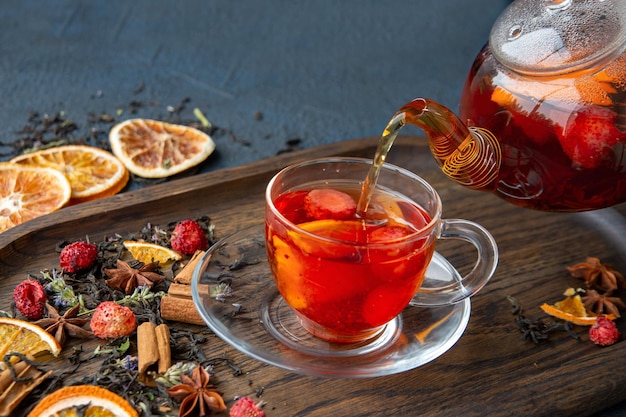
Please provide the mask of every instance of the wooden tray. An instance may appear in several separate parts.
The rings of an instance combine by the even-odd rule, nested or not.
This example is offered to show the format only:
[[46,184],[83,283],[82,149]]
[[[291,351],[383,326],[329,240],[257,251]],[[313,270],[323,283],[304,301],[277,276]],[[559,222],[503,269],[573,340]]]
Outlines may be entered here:
[[[515,207],[490,194],[465,189],[446,179],[433,162],[424,138],[404,137],[398,139],[391,151],[389,161],[412,170],[430,181],[439,191],[444,203],[444,218],[461,217],[477,221],[489,229],[499,243],[500,263],[493,280],[472,300],[472,316],[465,334],[452,349],[434,362],[402,374],[368,379],[323,379],[293,374],[249,358],[216,337],[206,345],[206,355],[225,355],[243,368],[244,376],[232,377],[227,370],[219,370],[215,381],[227,400],[237,395],[250,395],[262,388],[268,416],[370,416],[403,415],[526,416],[588,415],[626,399],[626,369],[623,365],[626,341],[604,349],[589,343],[585,328],[577,328],[582,340],[578,342],[563,333],[556,334],[547,342],[537,345],[521,339],[507,296],[516,296],[529,319],[541,316],[540,303],[557,301],[568,286],[582,286],[582,282],[570,277],[565,268],[592,255],[626,273],[626,207],[622,205],[615,208],[580,214],[542,213]],[[368,138],[343,142],[275,157],[244,166],[208,173],[125,193],[106,199],[63,209],[0,234],[0,309],[9,309],[13,287],[29,273],[56,266],[58,261],[54,248],[57,241],[89,238],[98,241],[107,235],[137,231],[147,223],[162,224],[188,217],[210,216],[219,237],[263,220],[263,194],[266,183],[277,170],[296,161],[329,155],[373,156],[377,138]],[[443,245],[437,248],[460,269],[471,259],[454,248]],[[98,341],[75,341],[86,351],[94,349]],[[68,362],[61,356],[53,363],[63,368]],[[79,372],[88,373],[90,368],[84,366]],[[619,326],[626,330],[622,319]]]

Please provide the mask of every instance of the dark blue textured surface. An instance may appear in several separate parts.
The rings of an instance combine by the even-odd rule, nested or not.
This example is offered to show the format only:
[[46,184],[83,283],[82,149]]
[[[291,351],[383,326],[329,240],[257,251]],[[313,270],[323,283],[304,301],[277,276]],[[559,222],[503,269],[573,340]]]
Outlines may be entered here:
[[[15,130],[23,126],[30,110],[52,114],[60,110],[83,128],[88,112],[113,114],[132,100],[159,103],[142,110],[138,115],[155,117],[166,114],[166,105],[176,106],[184,97],[192,98],[188,108],[199,107],[213,124],[229,129],[237,137],[253,144],[248,147],[224,137],[216,137],[219,153],[203,169],[213,169],[240,164],[270,156],[284,147],[286,139],[301,138],[303,148],[358,137],[379,135],[395,109],[416,96],[430,97],[456,110],[464,78],[474,57],[486,40],[493,20],[508,3],[504,0],[483,0],[475,2],[378,1],[196,1],[174,2],[149,0],[133,1],[85,2],[65,0],[55,2],[4,0],[0,13],[2,58],[0,92],[0,140],[16,139]],[[141,94],[132,94],[142,82],[146,86]],[[255,112],[263,113],[260,121],[255,118]],[[132,117],[126,113],[120,119]]]
[[[108,113],[122,120],[134,116],[160,118],[168,116],[167,106],[177,106],[185,98],[191,99],[182,115],[192,120],[192,109],[198,106],[211,122],[230,131],[234,136],[216,134],[217,152],[203,166],[203,171],[238,165],[275,155],[293,138],[304,148],[354,138],[379,135],[396,108],[417,96],[429,97],[455,110],[469,66],[487,39],[491,25],[509,0],[380,1],[376,0],[313,1],[249,0],[190,0],[177,2],[164,0],[56,1],[3,0],[0,4],[0,142],[16,142],[22,136],[15,132],[25,125],[30,111],[52,114],[62,111],[81,128],[74,136],[88,135],[88,113]],[[600,415],[604,417],[626,416],[626,407],[617,407]],[[128,104],[135,99],[144,104],[135,116],[128,113]],[[3,146],[1,160],[8,158],[12,148]]]

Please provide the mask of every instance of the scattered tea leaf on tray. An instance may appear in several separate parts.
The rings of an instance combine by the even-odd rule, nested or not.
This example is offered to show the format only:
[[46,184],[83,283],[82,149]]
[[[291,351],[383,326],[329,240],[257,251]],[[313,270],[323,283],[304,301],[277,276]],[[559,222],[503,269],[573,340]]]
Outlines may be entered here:
[[518,300],[512,296],[506,297],[513,306],[512,314],[515,316],[515,322],[519,330],[522,334],[522,340],[529,340],[536,344],[548,339],[553,332],[565,332],[574,339],[579,340],[579,336],[573,330],[570,322],[557,322],[547,317],[530,319],[525,316],[522,308]]

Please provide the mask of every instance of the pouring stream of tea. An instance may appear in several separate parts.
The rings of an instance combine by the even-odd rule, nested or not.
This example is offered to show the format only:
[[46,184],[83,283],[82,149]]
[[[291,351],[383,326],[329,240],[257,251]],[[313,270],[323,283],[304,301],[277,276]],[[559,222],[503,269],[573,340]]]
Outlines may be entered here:
[[475,189],[487,190],[495,187],[500,167],[501,153],[499,143],[492,133],[485,129],[465,126],[449,109],[429,99],[418,98],[401,107],[394,115],[383,132],[374,157],[373,163],[363,184],[357,208],[357,215],[364,218],[376,186],[380,171],[390,149],[401,128],[407,123],[420,127],[428,136],[431,153],[444,174],[459,184]]
[[404,113],[396,113],[384,130],[378,145],[374,158],[373,163],[364,181],[357,206],[357,217],[364,218],[376,186],[380,171],[385,161],[387,155],[392,145],[400,130],[405,124],[405,117]]

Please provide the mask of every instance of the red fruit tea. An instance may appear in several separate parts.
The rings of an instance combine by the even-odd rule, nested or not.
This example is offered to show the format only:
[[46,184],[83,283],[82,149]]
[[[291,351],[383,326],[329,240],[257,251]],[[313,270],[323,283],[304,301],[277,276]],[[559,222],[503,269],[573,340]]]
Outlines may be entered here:
[[362,189],[357,185],[337,184],[325,182],[279,195],[273,202],[277,210],[290,222],[298,226],[294,227],[268,211],[266,226],[268,256],[280,293],[291,307],[298,313],[304,326],[310,332],[326,339],[342,342],[358,341],[369,335],[374,335],[406,307],[421,284],[424,274],[433,254],[436,239],[431,218],[423,209],[404,197],[379,187],[373,195],[364,218],[356,215],[356,203]]
[[493,191],[511,203],[535,209],[566,212],[603,208],[623,202],[626,195],[626,80],[623,75],[626,57],[619,58],[605,68],[583,73],[574,72],[552,77],[527,77],[502,68],[486,46],[476,59],[464,87],[460,107],[460,119],[472,125],[488,129],[499,139],[502,151],[502,163]]

